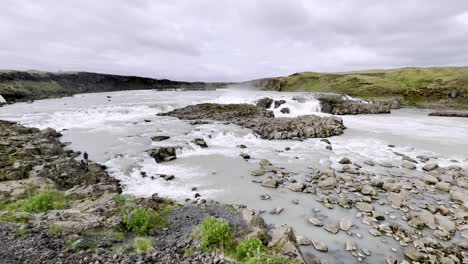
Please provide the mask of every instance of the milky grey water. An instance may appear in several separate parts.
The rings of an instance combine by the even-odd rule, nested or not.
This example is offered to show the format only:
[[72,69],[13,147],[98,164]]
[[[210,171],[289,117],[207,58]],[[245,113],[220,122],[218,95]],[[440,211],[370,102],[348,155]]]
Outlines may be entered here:
[[[402,153],[412,157],[423,155],[437,157],[437,162],[442,166],[455,164],[468,167],[468,120],[463,118],[427,117],[428,110],[404,109],[385,115],[342,116],[347,129],[343,135],[330,138],[333,147],[332,151],[325,149],[325,144],[318,139],[311,139],[303,141],[271,141],[259,139],[250,130],[231,125],[213,124],[193,126],[176,118],[156,116],[156,114],[192,104],[205,102],[222,103],[253,103],[258,99],[266,96],[287,101],[282,107],[290,108],[291,114],[284,114],[273,108],[276,116],[297,116],[307,114],[327,115],[320,112],[320,106],[312,93],[284,93],[225,89],[214,91],[135,91],[76,95],[72,97],[43,100],[32,103],[20,103],[0,108],[0,118],[19,122],[25,125],[42,128],[51,127],[63,132],[62,141],[72,142],[68,147],[75,150],[87,151],[92,159],[107,165],[111,174],[122,181],[126,193],[142,196],[148,196],[155,193],[182,201],[186,198],[193,198],[192,186],[197,188],[202,197],[228,203],[244,204],[251,208],[269,210],[278,207],[286,208],[281,215],[264,215],[269,223],[293,225],[297,234],[327,243],[330,253],[320,253],[308,246],[304,249],[337,263],[350,263],[356,259],[344,250],[344,242],[351,237],[343,232],[333,235],[308,223],[307,219],[313,216],[326,217],[326,222],[337,222],[342,218],[351,218],[356,225],[352,232],[363,234],[361,239],[356,236],[350,238],[357,241],[359,248],[365,247],[372,251],[371,257],[366,258],[365,263],[382,263],[387,255],[401,256],[400,247],[392,238],[373,237],[367,233],[368,228],[355,217],[357,211],[338,208],[331,210],[326,208],[311,195],[291,192],[285,188],[274,190],[268,189],[251,182],[250,172],[257,168],[259,159],[267,159],[300,177],[306,176],[315,168],[333,167],[340,158],[346,156],[357,162],[371,159],[377,162],[391,162],[398,165],[402,158],[394,153]],[[143,152],[157,146],[181,146],[177,160],[166,163],[157,164]],[[144,171],[150,176],[154,174],[175,174],[175,180],[167,182],[161,179],[142,178],[140,171]],[[203,149],[191,143],[194,138],[204,138],[210,148]],[[151,137],[156,135],[168,135],[171,139],[161,142],[152,142]],[[270,194],[273,198],[267,202],[259,199],[260,194]],[[253,158],[249,161],[242,160],[239,156],[243,151]],[[381,207],[389,214],[400,215],[394,209]],[[241,144],[247,145],[247,149],[236,148]],[[375,173],[389,173],[375,168]],[[291,203],[293,199],[300,200],[298,205]]]

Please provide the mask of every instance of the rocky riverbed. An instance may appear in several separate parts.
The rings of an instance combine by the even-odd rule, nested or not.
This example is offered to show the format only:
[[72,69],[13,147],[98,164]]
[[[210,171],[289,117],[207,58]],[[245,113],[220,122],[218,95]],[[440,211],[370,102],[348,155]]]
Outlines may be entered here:
[[[230,263],[235,261],[218,253],[204,253],[199,248],[200,241],[192,234],[207,216],[213,216],[228,222],[238,238],[263,233],[264,242],[289,258],[303,260],[302,254],[296,243],[291,228],[285,227],[266,226],[256,212],[240,206],[230,206],[199,199],[189,204],[184,205],[162,198],[155,194],[148,198],[141,198],[121,196],[121,186],[119,181],[109,176],[104,167],[86,159],[79,161],[73,159],[81,153],[63,149],[64,145],[57,139],[62,135],[52,129],[41,130],[34,128],[29,128],[10,122],[0,121],[1,140],[0,145],[0,241],[3,245],[0,249],[0,263]],[[123,230],[121,213],[130,203],[133,208],[142,208],[156,212],[164,218],[164,228],[150,229],[148,238],[155,247],[148,253],[138,253],[132,245],[136,235]]]

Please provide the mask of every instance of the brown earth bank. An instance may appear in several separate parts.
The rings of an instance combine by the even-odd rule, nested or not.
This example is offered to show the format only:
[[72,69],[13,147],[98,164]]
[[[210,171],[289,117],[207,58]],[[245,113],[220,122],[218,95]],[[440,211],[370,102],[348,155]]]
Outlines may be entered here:
[[257,213],[242,206],[220,204],[200,198],[181,204],[160,197],[156,194],[148,198],[139,198],[121,194],[122,188],[119,181],[108,175],[105,167],[86,159],[79,161],[74,158],[81,154],[65,149],[59,139],[61,135],[52,129],[40,130],[5,121],[0,121],[0,244],[0,263],[230,263],[247,261],[249,254],[255,251],[259,262],[275,260],[279,263],[315,263],[312,255],[305,260],[295,240],[293,230],[286,226],[267,226]]

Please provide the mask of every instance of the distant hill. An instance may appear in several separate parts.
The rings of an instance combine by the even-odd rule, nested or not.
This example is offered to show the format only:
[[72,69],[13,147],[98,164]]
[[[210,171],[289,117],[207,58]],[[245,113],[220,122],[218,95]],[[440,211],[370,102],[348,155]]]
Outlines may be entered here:
[[335,73],[328,73],[306,72],[293,74],[286,77],[270,78],[253,81],[255,85],[268,90],[285,91],[333,92],[347,94],[354,96],[366,98],[376,98],[394,96],[402,96],[409,104],[416,104],[436,102],[451,104],[464,104],[468,105],[468,67],[448,67],[412,68],[405,68],[382,70],[375,70]]
[[127,90],[137,90],[154,89],[159,90],[184,88],[185,89],[210,89],[227,85],[229,83],[213,83],[173,81],[165,79],[157,79],[133,76],[126,76],[107,74],[84,72],[61,72],[57,73],[37,71],[7,71],[0,71],[0,95],[9,102],[25,101],[55,97],[69,96],[74,94],[96,92],[103,92]]

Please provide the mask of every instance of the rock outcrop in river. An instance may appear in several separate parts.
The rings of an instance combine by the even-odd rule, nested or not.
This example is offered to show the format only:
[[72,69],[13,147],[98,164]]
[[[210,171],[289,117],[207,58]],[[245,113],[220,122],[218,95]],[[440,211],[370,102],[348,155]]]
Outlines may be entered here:
[[339,95],[321,95],[317,98],[320,102],[322,112],[336,115],[361,114],[375,114],[390,113],[391,109],[398,108],[398,102],[393,103],[391,102],[369,102],[365,101],[349,100]]
[[468,111],[436,111],[428,114],[430,116],[436,116],[453,117],[463,117],[468,118]]
[[223,121],[236,124],[243,127],[251,129],[264,139],[273,139],[277,140],[286,139],[300,139],[322,137],[328,137],[342,134],[345,128],[341,118],[335,117],[322,117],[311,115],[307,115],[294,118],[274,118],[273,112],[248,104],[211,104],[202,104],[194,105],[164,113],[158,114],[164,116],[172,116],[187,120],[201,120],[206,119],[210,120]]

